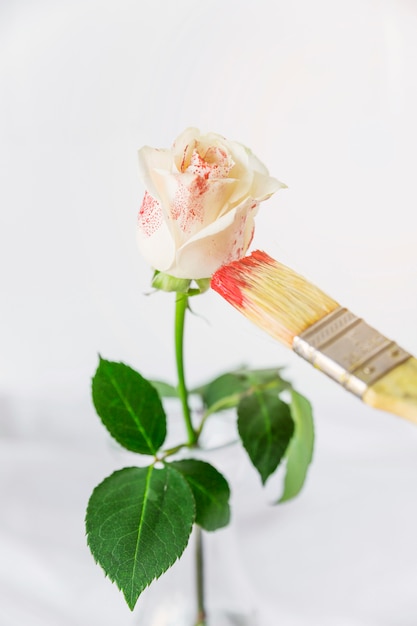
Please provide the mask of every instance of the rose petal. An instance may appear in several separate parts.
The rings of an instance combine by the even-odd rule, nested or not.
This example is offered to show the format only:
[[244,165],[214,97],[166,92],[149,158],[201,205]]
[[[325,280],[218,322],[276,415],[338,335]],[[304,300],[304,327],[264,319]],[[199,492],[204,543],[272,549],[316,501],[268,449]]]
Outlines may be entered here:
[[287,188],[287,185],[272,177],[256,172],[255,171],[251,191],[251,195],[259,201],[265,200],[275,193],[277,191],[282,188]]
[[170,213],[173,220],[172,229],[176,229],[175,240],[182,243],[217,220],[222,211],[228,206],[227,200],[233,189],[234,181],[229,179],[212,180],[208,181],[198,176],[193,175],[190,177],[178,176],[176,180],[177,188],[171,203]]
[[138,227],[142,232],[145,237],[151,237],[161,226],[164,218],[161,206],[157,199],[150,195],[146,190],[138,216]]
[[137,240],[139,248],[142,254],[149,264],[160,271],[164,271],[171,266],[175,259],[175,244],[166,223],[163,219],[162,209],[158,201],[146,192],[138,217]]
[[247,155],[247,164],[249,168],[266,176],[269,176],[269,172],[267,168],[249,148],[244,147],[246,151]]
[[140,177],[145,187],[153,197],[161,201],[159,185],[159,172],[173,171],[173,157],[170,150],[158,149],[147,146],[143,146],[138,152],[139,170]]
[[174,276],[192,278],[205,278],[210,276],[221,266],[244,256],[252,239],[254,227],[254,219],[259,205],[251,199],[247,201],[201,231],[196,236],[177,251]]
[[195,142],[198,137],[200,137],[200,132],[197,128],[189,127],[178,136],[172,146],[173,159],[178,172],[185,172],[190,163],[191,157],[195,146]]

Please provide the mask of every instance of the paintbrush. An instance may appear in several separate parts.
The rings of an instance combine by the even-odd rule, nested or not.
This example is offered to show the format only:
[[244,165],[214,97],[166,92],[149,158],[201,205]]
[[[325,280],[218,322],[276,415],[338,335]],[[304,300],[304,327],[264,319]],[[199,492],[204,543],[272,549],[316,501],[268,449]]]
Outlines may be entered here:
[[320,289],[292,270],[261,251],[256,251],[250,255],[220,268],[212,277],[211,287],[249,319],[361,399],[370,406],[396,414],[417,423],[417,359],[324,293]]

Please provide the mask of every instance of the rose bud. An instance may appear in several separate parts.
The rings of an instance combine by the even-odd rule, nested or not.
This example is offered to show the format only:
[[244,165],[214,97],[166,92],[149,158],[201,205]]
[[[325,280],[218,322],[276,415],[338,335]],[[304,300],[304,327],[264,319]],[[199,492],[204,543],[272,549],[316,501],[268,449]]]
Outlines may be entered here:
[[253,237],[254,229],[254,219],[260,203],[285,185],[269,175],[267,169],[249,149],[239,143],[227,140],[217,134],[211,133],[203,135],[195,128],[187,128],[175,141],[171,149],[158,149],[145,146],[139,150],[139,161],[141,177],[147,190],[138,216],[138,244],[143,255],[152,267],[159,271],[178,278],[193,279],[208,278],[221,266],[245,255]]

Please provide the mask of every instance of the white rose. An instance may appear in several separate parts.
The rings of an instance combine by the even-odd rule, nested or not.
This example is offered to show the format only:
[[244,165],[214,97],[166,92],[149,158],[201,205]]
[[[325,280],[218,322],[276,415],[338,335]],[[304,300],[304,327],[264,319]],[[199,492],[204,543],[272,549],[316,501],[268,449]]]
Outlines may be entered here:
[[244,145],[224,139],[221,135],[210,133],[202,136],[197,128],[188,128],[177,138],[171,149],[158,149],[145,146],[139,150],[139,161],[141,176],[147,190],[138,217],[138,245],[145,259],[157,270],[178,278],[195,279],[208,278],[221,266],[244,256],[253,237],[255,216],[260,202],[268,198],[284,185],[274,178],[270,177],[266,168]]

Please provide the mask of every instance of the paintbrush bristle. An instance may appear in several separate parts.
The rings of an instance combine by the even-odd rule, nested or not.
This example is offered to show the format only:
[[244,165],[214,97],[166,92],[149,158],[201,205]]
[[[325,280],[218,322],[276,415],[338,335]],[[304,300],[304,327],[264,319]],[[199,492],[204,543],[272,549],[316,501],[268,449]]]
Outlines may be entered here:
[[220,268],[212,277],[211,287],[252,321],[281,342],[290,347],[295,337],[329,313],[339,307],[338,303],[294,271],[278,262],[262,251],[255,251],[250,255]]

